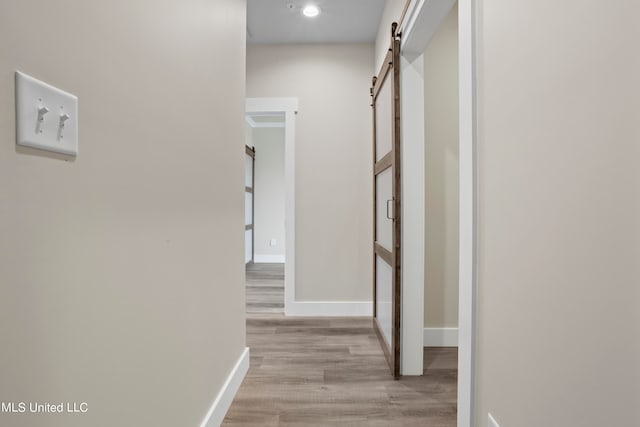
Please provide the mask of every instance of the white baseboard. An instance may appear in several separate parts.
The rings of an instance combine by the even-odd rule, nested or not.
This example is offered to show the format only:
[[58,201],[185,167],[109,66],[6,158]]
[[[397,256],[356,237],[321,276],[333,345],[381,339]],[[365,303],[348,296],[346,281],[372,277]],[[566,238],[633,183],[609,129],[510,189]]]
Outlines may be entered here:
[[298,316],[321,317],[331,316],[338,317],[365,317],[372,316],[373,305],[372,302],[362,301],[338,301],[326,302],[304,301],[285,302],[285,315],[290,316]]
[[424,347],[458,347],[458,328],[424,328],[423,343]]
[[285,263],[285,255],[265,255],[255,254],[254,257],[254,263]]
[[249,368],[250,363],[249,350],[247,346],[236,363],[205,417],[200,426],[201,427],[219,427],[223,420]]

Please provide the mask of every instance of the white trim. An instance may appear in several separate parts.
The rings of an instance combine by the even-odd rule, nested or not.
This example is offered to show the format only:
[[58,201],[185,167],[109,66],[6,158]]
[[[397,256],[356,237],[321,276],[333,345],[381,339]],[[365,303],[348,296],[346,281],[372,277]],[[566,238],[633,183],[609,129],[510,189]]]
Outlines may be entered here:
[[423,375],[423,328],[424,324],[425,242],[425,194],[424,93],[424,59],[422,55],[408,57],[403,54],[401,58],[401,104],[402,118],[401,122],[402,190],[402,233],[401,246],[402,266],[401,375]]
[[285,316],[288,312],[288,306],[295,301],[295,268],[296,264],[295,253],[295,223],[296,219],[295,212],[295,114],[297,113],[297,98],[296,101],[296,110],[290,109],[286,111],[285,116],[285,255],[286,261],[285,265],[284,296],[284,306]]
[[241,384],[249,369],[250,363],[249,347],[246,347],[240,356],[206,415],[199,427],[219,427],[223,420]]
[[401,44],[401,49],[404,55],[411,53],[421,54],[425,51],[426,46],[436,32],[455,4],[457,0],[412,0],[403,23]]
[[275,117],[284,118],[283,113],[281,112],[251,112],[253,113],[249,113],[252,118],[255,117]]
[[257,124],[253,119],[253,117],[249,115],[245,115],[245,120],[249,125],[251,128],[255,128],[257,125]]
[[255,122],[254,120],[255,125],[254,128],[285,128],[285,123],[281,122]]
[[373,306],[372,302],[362,301],[334,301],[330,302],[300,301],[289,302],[288,310],[285,315],[292,316],[327,317],[327,316],[344,317],[371,317],[373,312]]
[[253,114],[249,113],[250,114],[245,115],[245,121],[249,124],[251,128],[285,128],[285,122],[258,122],[254,120],[254,117],[272,117],[275,115],[271,114],[261,113],[257,113]]
[[475,150],[476,132],[476,114],[475,25],[475,0],[459,0],[458,7],[459,37],[459,136],[460,140],[459,153],[459,270],[459,323],[458,380],[458,427],[473,427],[475,423],[473,417],[475,402],[474,388],[475,364],[475,319],[476,255],[476,154]]
[[[458,0],[459,62],[459,136],[460,143],[459,158],[459,216],[459,278],[458,385],[458,405],[457,423],[458,427],[474,427],[475,423],[473,417],[475,401],[474,390],[475,329],[476,246],[476,165],[475,142],[476,114],[475,81],[476,77],[475,62],[476,0]],[[455,2],[454,0],[411,0],[402,29],[402,52],[405,57],[421,55],[445,14]],[[404,88],[401,96],[405,96]]]
[[424,347],[458,347],[458,328],[427,328],[425,327],[423,331],[423,343]]
[[254,254],[254,263],[285,263],[285,255],[281,254]]
[[292,305],[295,301],[295,115],[298,109],[298,98],[246,98],[246,113],[285,113],[285,257],[286,261],[285,265],[284,298],[284,306],[285,315],[289,315]]

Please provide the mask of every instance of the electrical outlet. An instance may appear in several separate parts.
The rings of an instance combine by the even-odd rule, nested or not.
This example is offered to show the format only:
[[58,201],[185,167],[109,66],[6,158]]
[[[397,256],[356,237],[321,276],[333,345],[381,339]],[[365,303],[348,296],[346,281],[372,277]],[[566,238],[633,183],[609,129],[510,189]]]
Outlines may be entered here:
[[496,420],[495,420],[491,414],[492,413],[488,413],[488,427],[500,427]]

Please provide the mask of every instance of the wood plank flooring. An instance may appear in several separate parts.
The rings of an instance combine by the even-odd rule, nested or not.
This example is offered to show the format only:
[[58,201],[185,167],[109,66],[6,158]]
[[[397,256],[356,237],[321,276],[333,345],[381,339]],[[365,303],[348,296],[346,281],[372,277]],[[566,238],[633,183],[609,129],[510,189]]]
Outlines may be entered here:
[[278,263],[251,263],[246,265],[246,309],[248,314],[258,314],[263,313],[280,314],[284,314],[284,264]]
[[241,426],[325,427],[336,426],[359,426],[384,427],[395,426],[452,427],[456,426],[457,348],[434,348],[424,349],[425,375],[421,377],[404,377],[398,381],[393,380],[370,318],[285,318],[282,314],[248,313],[247,318],[247,339],[251,352],[251,367],[222,425],[230,427]]

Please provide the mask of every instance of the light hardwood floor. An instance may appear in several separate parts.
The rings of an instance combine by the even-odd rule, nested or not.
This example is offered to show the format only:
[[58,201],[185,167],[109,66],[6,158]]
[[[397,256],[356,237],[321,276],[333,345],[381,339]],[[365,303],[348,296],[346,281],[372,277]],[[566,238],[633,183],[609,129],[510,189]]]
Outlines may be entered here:
[[456,421],[457,348],[425,348],[425,375],[421,377],[404,377],[398,381],[393,380],[369,318],[286,318],[281,314],[249,313],[247,321],[247,339],[251,352],[251,367],[224,421],[222,426],[279,426],[304,427],[337,426],[400,426],[455,427]]
[[246,307],[248,315],[269,313],[274,314],[280,314],[284,313],[284,264],[278,263],[251,263],[246,265]]

